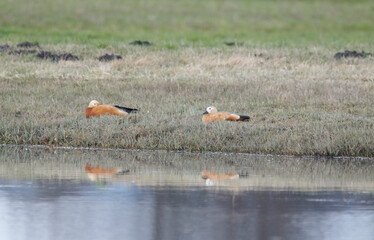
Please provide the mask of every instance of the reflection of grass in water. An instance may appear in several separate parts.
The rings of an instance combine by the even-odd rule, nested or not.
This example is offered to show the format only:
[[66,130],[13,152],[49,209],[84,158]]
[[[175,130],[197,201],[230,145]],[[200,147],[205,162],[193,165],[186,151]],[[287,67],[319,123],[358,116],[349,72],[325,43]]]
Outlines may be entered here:
[[0,174],[3,178],[18,179],[32,179],[36,178],[51,179],[59,178],[64,179],[88,179],[84,169],[85,164],[89,163],[94,166],[98,165],[104,168],[122,167],[124,169],[131,169],[130,173],[92,182],[98,186],[105,186],[114,182],[122,184],[133,184],[141,186],[163,185],[188,186],[204,185],[204,181],[200,175],[202,170],[220,173],[248,173],[248,177],[237,180],[223,181],[217,181],[215,185],[222,186],[260,188],[288,189],[286,188],[316,190],[337,188],[341,189],[374,191],[374,173],[373,160],[343,159],[326,159],[274,157],[261,157],[237,155],[207,154],[184,154],[178,153],[129,151],[125,152],[101,151],[91,151],[35,149],[27,151],[21,148],[10,147],[2,147],[0,157]]
[[105,190],[105,187],[109,184],[111,183],[107,181],[102,179],[100,179],[96,181],[92,181],[93,184],[97,186],[98,189]]

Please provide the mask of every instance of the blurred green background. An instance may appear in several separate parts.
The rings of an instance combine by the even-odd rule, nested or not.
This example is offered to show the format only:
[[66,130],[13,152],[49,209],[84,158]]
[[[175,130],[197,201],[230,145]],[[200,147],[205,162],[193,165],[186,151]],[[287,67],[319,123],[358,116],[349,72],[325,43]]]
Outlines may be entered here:
[[130,42],[137,39],[152,41],[157,47],[200,46],[221,46],[223,41],[234,41],[248,45],[274,47],[302,47],[322,45],[327,47],[340,48],[353,47],[372,48],[374,36],[374,0],[368,0],[263,0],[203,0],[161,0],[157,1],[141,0],[56,0],[52,1],[40,0],[1,0],[0,5],[0,43],[26,41],[37,41],[43,44],[65,44],[72,43],[93,45],[97,47]]

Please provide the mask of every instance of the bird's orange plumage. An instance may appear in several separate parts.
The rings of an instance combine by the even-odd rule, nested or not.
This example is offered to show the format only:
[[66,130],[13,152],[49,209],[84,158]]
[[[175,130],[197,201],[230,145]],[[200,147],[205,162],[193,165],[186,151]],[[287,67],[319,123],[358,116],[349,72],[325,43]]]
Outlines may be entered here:
[[218,113],[205,114],[202,119],[203,122],[213,122],[219,120],[225,120],[238,121],[240,117],[238,115],[234,115],[227,112],[216,112]]
[[247,116],[239,115],[226,112],[218,112],[216,108],[214,107],[208,107],[202,118],[203,123],[214,122],[218,120],[240,121],[248,121],[249,119],[249,117]]
[[114,107],[115,106],[105,105],[102,105],[91,108],[87,108],[85,111],[85,114],[87,118],[89,117],[107,115],[126,116],[128,115],[128,113],[120,110]]
[[106,115],[126,116],[130,114],[128,112],[137,111],[137,109],[134,109],[117,106],[105,105],[98,105],[100,104],[96,100],[92,100],[94,101],[91,101],[88,107],[87,109],[86,107],[85,114],[86,118],[92,117],[96,117]]

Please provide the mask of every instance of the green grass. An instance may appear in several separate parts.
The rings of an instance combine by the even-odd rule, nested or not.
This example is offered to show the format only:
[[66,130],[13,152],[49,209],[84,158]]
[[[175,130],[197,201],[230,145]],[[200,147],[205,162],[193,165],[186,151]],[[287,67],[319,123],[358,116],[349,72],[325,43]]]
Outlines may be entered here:
[[223,41],[238,41],[250,45],[257,45],[303,47],[311,45],[321,45],[338,48],[346,47],[347,45],[371,47],[374,34],[374,1],[313,1],[309,0],[301,1],[248,1],[244,0],[232,1],[213,0],[199,1],[195,0],[187,1],[164,0],[160,1],[132,0],[128,1],[112,0],[105,1],[91,0],[75,1],[71,0],[63,1],[43,1],[5,0],[0,3],[0,40],[15,42],[27,40],[39,41],[43,44],[67,44],[71,43],[88,44],[96,46],[103,44],[116,46],[137,39],[152,40],[158,47],[177,46],[221,46]]
[[[1,1],[0,6],[0,44],[9,43],[14,50],[16,43],[23,41],[38,41],[44,50],[56,52],[71,52],[81,58],[79,62],[53,62],[37,59],[34,55],[10,56],[6,51],[0,52],[0,142],[5,143],[152,149],[243,152],[304,155],[353,156],[374,157],[374,95],[373,58],[335,60],[333,56],[337,50],[352,49],[373,52],[374,23],[374,3],[370,1],[170,1],[153,2],[149,1],[49,1]],[[129,119],[107,117],[85,120],[83,112],[92,98],[106,104],[115,104],[140,108],[140,112]],[[201,123],[201,115],[210,104],[221,110],[250,115],[253,120],[249,123],[223,122],[205,125]],[[123,60],[101,64],[96,58],[105,53],[114,53],[123,55]],[[150,40],[155,46],[141,48],[127,44],[135,39]],[[233,47],[223,46],[222,41],[236,41],[244,45]]]

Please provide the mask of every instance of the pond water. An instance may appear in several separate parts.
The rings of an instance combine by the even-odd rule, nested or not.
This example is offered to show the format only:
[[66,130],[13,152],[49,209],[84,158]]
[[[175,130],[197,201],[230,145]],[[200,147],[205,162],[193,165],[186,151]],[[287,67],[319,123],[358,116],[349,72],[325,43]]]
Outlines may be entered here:
[[46,148],[30,147],[0,146],[0,239],[197,239],[374,239],[374,161],[370,159],[328,159],[222,154],[207,154],[142,151],[120,151]]

